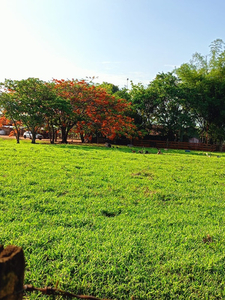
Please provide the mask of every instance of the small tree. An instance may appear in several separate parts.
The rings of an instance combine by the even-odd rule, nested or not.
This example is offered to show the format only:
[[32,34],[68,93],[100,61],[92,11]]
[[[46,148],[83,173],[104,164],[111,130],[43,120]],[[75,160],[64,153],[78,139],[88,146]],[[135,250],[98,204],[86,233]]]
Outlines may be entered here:
[[37,130],[38,131],[42,125],[43,126],[45,120],[44,115],[46,107],[45,102],[54,96],[49,88],[46,83],[42,81],[37,78],[29,78],[25,80],[16,81],[10,80],[6,80],[2,85],[5,91],[2,93],[1,100],[2,105],[6,111],[7,114],[13,122],[17,132],[18,132],[16,125],[17,121],[21,121],[24,126],[32,133],[32,143],[35,143]]

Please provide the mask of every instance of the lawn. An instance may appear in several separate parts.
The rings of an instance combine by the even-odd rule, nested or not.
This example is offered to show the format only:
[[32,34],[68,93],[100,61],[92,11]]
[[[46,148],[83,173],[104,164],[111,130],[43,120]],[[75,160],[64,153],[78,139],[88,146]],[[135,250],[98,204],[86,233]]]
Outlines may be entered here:
[[[39,142],[33,144],[25,140],[18,144],[13,140],[0,139],[0,244],[7,245],[14,244],[23,248],[26,260],[25,284],[32,284],[36,287],[53,286],[59,281],[59,288],[77,294],[83,294],[112,299],[130,299],[132,295],[137,299],[225,299],[225,154],[196,152],[186,152],[182,150],[162,150],[163,155],[157,155],[157,149],[146,149],[150,154],[133,153],[129,147],[109,148],[95,145],[52,145]],[[31,299],[43,299],[48,297],[35,293],[26,295]]]

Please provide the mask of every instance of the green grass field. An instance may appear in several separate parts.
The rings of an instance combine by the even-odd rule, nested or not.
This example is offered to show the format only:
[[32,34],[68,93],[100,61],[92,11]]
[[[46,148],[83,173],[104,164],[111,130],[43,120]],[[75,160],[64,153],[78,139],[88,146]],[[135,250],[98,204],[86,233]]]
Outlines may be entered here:
[[[132,153],[128,147],[110,148],[88,145],[52,145],[39,142],[35,145],[26,140],[17,145],[15,140],[0,139],[0,244],[7,245],[13,244],[24,248],[26,262],[25,284],[32,284],[36,287],[53,286],[59,281],[59,288],[77,294],[83,294],[112,299],[130,299],[132,295],[137,299],[225,299],[225,154],[211,153],[209,157],[204,153],[169,150],[160,155],[156,155],[157,149],[148,149],[152,154]],[[35,293],[26,295],[31,299],[43,299],[48,297]]]

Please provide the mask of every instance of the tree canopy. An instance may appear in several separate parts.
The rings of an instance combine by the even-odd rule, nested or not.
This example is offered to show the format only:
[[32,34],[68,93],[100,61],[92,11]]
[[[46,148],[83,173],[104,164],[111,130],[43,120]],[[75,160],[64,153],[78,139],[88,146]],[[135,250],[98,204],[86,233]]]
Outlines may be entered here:
[[198,127],[199,126],[201,135],[203,135],[207,143],[211,140],[222,143],[225,138],[225,63],[225,48],[222,40],[218,39],[211,43],[210,48],[210,54],[207,56],[203,56],[196,52],[189,63],[182,64],[176,71],[176,73],[181,80],[181,85],[186,89],[186,102],[188,103],[196,117]]
[[0,100],[1,110],[6,118],[10,119],[14,126],[19,143],[19,126],[22,125],[32,132],[34,143],[36,133],[43,127],[49,131],[51,142],[55,141],[56,133],[60,129],[62,136],[62,142],[67,143],[68,134],[72,130],[83,139],[101,136],[110,139],[123,136],[132,137],[139,135],[144,136],[150,135],[153,129],[166,139],[182,141],[194,136],[208,143],[218,143],[222,144],[225,139],[225,44],[220,38],[210,43],[210,53],[205,56],[199,53],[195,53],[190,61],[171,72],[157,74],[155,78],[146,86],[141,83],[135,84],[131,81],[131,89],[129,90],[125,87],[121,89],[117,86],[111,83],[94,84],[92,80],[88,81],[82,80],[61,80],[55,79],[50,82],[45,82],[37,78],[29,78],[25,80],[6,80],[1,85]]
[[127,100],[111,94],[107,92],[104,88],[90,84],[83,80],[55,80],[47,83],[35,78],[27,78],[29,79],[19,81],[7,80],[1,85],[4,90],[1,95],[0,102],[8,117],[14,122],[14,127],[19,120],[32,134],[32,142],[35,143],[35,137],[37,132],[41,127],[45,127],[49,130],[52,142],[54,142],[55,130],[60,128],[62,135],[62,142],[66,143],[71,128],[84,139],[85,136],[90,138],[94,135],[101,135],[109,139],[123,135],[128,136],[132,134],[136,128],[131,117],[126,113],[131,109],[130,104]]
[[189,63],[184,63],[177,69],[172,72],[164,73],[160,73],[146,86],[140,83],[136,85],[132,84],[132,88],[130,93],[133,106],[138,116],[135,120],[139,120],[139,126],[147,132],[149,132],[153,126],[164,136],[171,140],[177,139],[182,141],[184,136],[188,137],[197,136],[207,143],[212,142],[222,144],[225,139],[225,48],[222,40],[218,39],[211,43],[209,55],[205,56],[195,53]]

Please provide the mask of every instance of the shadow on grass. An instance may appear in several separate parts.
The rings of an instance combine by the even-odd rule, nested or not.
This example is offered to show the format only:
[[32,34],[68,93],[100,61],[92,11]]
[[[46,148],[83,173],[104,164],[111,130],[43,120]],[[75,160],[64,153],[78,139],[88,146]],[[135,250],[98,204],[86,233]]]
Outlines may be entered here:
[[[157,148],[139,147],[134,147],[136,146],[131,147],[120,145],[114,145],[113,143],[111,148],[107,147],[103,144],[93,144],[89,143],[84,144],[80,143],[73,143],[63,144],[59,142],[55,144],[51,144],[46,140],[39,141],[39,140],[35,142],[38,145],[42,144],[47,145],[51,147],[56,147],[66,149],[80,149],[84,151],[91,151],[95,150],[104,151],[117,151],[126,153],[149,154],[157,154],[158,150]],[[225,152],[211,152],[201,151],[174,149],[166,149],[160,148],[161,153],[164,154],[179,154],[191,156],[189,155],[202,156],[204,155],[210,157],[216,157],[218,158],[225,157]],[[30,141],[21,139],[20,142],[25,143],[30,143]],[[16,142],[15,139],[11,138],[9,142]],[[1,141],[5,139],[0,137]],[[31,144],[34,145],[36,144]]]
[[103,144],[80,144],[76,143],[78,144],[54,144],[50,146],[55,146],[60,148],[69,149],[77,149],[85,151],[91,151],[95,150],[102,151],[112,151],[116,152],[117,151],[126,153],[149,154],[156,154],[158,150],[155,148],[149,148],[135,147],[131,147],[119,145],[112,145],[111,147],[107,147]]
[[[157,148],[139,147],[134,147],[136,146],[131,147],[119,145],[112,145],[112,147],[110,148],[103,145],[105,144],[80,144],[76,143],[78,144],[56,144],[55,146],[62,148],[82,149],[84,151],[90,151],[94,150],[105,151],[118,151],[126,153],[148,154],[157,154],[158,150]],[[173,149],[164,149],[160,148],[161,153],[164,154],[174,154],[189,155],[187,156],[193,155],[202,156],[204,155],[210,157],[225,157],[225,153],[223,152],[209,152],[189,150]]]

